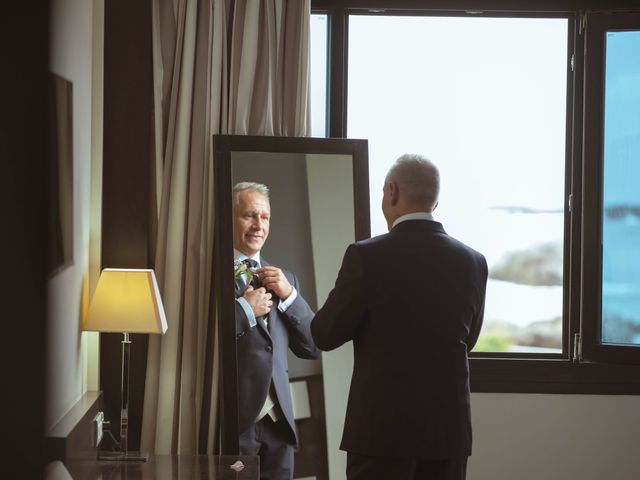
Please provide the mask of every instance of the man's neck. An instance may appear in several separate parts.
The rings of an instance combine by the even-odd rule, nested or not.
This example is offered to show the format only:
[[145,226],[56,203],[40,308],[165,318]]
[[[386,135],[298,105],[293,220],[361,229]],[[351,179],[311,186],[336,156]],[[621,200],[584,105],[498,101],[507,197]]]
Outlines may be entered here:
[[411,220],[429,220],[433,222],[434,218],[431,212],[423,211],[413,211],[404,214],[396,218],[393,223],[391,227],[392,228],[404,221]]

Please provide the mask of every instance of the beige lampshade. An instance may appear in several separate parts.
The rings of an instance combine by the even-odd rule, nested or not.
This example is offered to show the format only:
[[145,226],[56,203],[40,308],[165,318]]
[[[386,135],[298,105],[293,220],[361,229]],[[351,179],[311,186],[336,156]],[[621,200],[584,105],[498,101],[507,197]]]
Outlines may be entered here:
[[95,291],[83,326],[84,330],[104,332],[150,333],[163,334],[167,331],[167,322],[154,271],[147,269],[104,269],[101,274]]

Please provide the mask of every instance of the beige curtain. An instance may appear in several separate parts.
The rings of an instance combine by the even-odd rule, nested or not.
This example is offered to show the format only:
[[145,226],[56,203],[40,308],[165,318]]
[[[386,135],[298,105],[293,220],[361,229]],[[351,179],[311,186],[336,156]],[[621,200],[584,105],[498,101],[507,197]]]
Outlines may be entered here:
[[155,192],[151,201],[155,206],[155,266],[169,325],[166,336],[150,336],[145,391],[141,449],[161,454],[178,453],[183,454],[214,453],[219,433],[218,405],[220,370],[217,351],[218,341],[216,317],[211,293],[216,274],[213,270],[214,198],[211,138],[214,133],[301,136],[309,135],[309,0],[153,0],[154,111],[155,155],[153,165]]

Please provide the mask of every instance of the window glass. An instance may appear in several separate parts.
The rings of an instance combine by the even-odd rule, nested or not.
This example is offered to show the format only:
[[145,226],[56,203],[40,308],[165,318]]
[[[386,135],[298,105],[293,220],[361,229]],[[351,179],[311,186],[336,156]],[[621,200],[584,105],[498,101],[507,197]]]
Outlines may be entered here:
[[328,20],[326,14],[312,14],[310,23],[311,53],[310,65],[311,113],[311,135],[314,137],[326,137],[327,86],[327,64]]
[[603,343],[612,343],[640,345],[640,53],[640,31],[608,31],[606,35],[604,157],[602,227],[602,321],[601,339]]
[[369,139],[372,236],[387,231],[380,207],[384,177],[392,162],[403,153],[421,153],[437,163],[442,179],[440,203],[434,214],[449,233],[485,255],[490,269],[484,327],[475,351],[562,352],[564,197],[568,20],[560,19],[368,16],[349,16],[348,103],[348,137]]

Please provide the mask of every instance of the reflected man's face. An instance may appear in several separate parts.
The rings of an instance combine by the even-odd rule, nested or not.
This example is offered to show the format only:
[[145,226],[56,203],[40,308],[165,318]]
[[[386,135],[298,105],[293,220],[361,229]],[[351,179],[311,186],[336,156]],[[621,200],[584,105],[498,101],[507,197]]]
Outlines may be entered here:
[[270,210],[270,206],[268,198],[256,191],[248,190],[238,192],[237,203],[234,203],[233,218],[233,238],[234,248],[248,256],[252,256],[259,252],[263,246],[269,234]]

